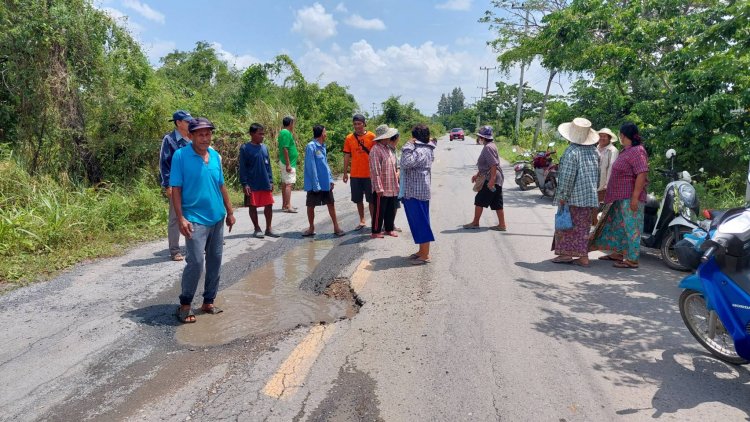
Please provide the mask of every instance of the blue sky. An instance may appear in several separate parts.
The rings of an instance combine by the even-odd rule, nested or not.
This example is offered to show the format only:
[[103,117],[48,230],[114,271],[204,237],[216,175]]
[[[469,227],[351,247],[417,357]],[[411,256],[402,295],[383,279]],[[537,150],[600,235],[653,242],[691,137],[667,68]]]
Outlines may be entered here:
[[[402,102],[413,101],[425,115],[435,113],[441,93],[448,93],[455,87],[461,87],[468,103],[480,96],[480,86],[485,86],[485,72],[480,67],[494,67],[496,54],[485,45],[493,37],[487,26],[476,22],[490,6],[489,1],[469,0],[368,0],[350,1],[330,0],[253,1],[143,0],[94,0],[94,4],[122,22],[142,45],[153,65],[158,66],[160,57],[174,50],[192,50],[198,40],[211,43],[224,59],[241,69],[253,63],[272,61],[277,54],[288,54],[300,68],[307,80],[325,84],[332,81],[347,86],[364,111],[372,112],[372,102],[378,105],[391,95],[400,95]],[[546,80],[545,71],[533,65],[526,78],[532,88],[543,91]],[[490,88],[498,79],[518,83],[518,70],[505,75],[490,70]]]

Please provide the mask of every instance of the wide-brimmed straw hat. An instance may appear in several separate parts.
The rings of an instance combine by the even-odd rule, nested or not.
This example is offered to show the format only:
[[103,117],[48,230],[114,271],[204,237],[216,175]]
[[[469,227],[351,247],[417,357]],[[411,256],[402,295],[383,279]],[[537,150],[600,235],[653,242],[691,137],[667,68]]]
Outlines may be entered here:
[[599,134],[605,134],[610,136],[610,142],[614,143],[619,141],[618,137],[608,128],[604,128],[598,131]]
[[581,145],[593,145],[597,143],[599,138],[598,133],[591,128],[592,124],[588,119],[582,118],[576,118],[571,122],[564,123],[558,126],[558,131],[562,137],[573,143]]
[[389,127],[384,124],[380,124],[375,130],[376,138],[375,136],[374,141],[377,141],[385,139],[389,139],[399,133],[397,129]]

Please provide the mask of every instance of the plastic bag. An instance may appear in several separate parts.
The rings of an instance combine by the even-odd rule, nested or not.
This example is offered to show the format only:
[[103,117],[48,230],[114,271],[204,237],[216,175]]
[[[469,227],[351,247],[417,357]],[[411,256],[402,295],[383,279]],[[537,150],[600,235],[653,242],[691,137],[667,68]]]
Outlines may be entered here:
[[560,205],[555,215],[555,230],[563,231],[568,230],[573,228],[573,224],[572,219],[568,205]]

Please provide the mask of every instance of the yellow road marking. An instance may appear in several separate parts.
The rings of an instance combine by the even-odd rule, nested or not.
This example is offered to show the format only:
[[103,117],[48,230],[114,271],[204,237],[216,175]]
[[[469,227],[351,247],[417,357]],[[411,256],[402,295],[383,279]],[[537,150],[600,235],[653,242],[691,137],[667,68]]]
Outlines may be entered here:
[[362,289],[372,273],[370,261],[366,260],[362,260],[355,271],[351,278],[351,282],[350,284],[352,289],[355,293],[360,294]]
[[285,399],[293,396],[303,384],[317,358],[323,349],[327,340],[331,337],[335,329],[335,325],[318,325],[311,328],[308,334],[281,365],[272,378],[268,381],[263,390],[267,396],[279,399]]

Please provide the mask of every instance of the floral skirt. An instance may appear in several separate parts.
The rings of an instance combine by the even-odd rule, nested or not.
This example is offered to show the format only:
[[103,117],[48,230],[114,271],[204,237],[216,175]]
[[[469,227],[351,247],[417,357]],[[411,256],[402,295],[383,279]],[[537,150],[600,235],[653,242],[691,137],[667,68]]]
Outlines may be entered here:
[[553,245],[553,249],[556,255],[575,256],[586,256],[588,252],[588,247],[589,233],[592,215],[596,208],[588,207],[580,207],[570,206],[569,208],[573,224],[573,228],[561,231],[557,229],[554,234]]
[[621,200],[613,202],[608,211],[605,206],[605,213],[602,217],[591,239],[589,249],[621,254],[628,260],[634,262],[638,262],[640,251],[640,245],[644,214],[644,205],[640,204],[638,210],[634,212],[630,208],[630,200]]

